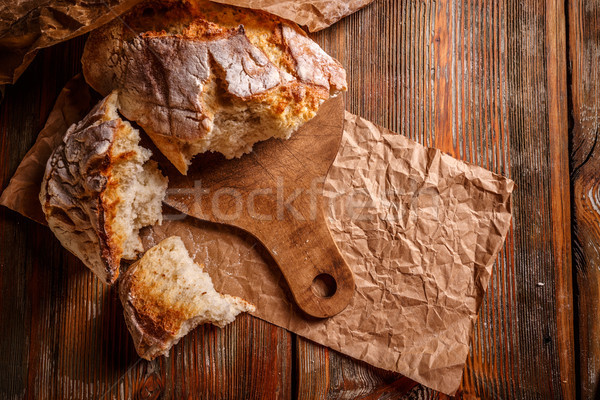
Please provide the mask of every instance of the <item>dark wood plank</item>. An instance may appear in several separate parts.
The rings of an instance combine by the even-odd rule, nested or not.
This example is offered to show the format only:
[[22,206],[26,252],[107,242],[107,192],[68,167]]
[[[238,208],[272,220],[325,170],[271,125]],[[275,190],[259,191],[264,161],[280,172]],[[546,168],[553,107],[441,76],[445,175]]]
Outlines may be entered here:
[[[435,85],[440,92],[450,91],[451,105],[446,113],[450,118],[439,115],[435,133],[437,146],[466,161],[480,165],[507,176],[511,176],[509,156],[510,151],[507,112],[507,58],[511,56],[503,51],[501,46],[506,46],[507,34],[507,6],[505,2],[463,2],[459,4],[445,1],[438,11],[442,16],[438,23],[452,26],[445,35],[436,35],[436,40],[447,49],[440,57],[439,62],[452,85],[448,88]],[[520,387],[520,382],[514,380],[514,359],[518,354],[518,326],[516,312],[516,274],[514,262],[514,230],[507,235],[505,247],[499,254],[475,329],[471,353],[468,359],[460,395],[465,396],[509,398],[516,395],[514,386]]]
[[[564,60],[559,56],[565,40],[561,2],[540,0],[524,3],[516,0],[455,2],[449,1],[380,0],[313,37],[347,67],[350,87],[346,100],[347,109],[429,146],[436,146],[457,156],[513,178],[518,185],[514,200],[514,226],[496,263],[488,294],[482,304],[459,397],[505,398],[554,397],[574,398],[570,278],[568,224],[568,188],[564,188],[566,167]],[[0,344],[1,396],[53,397],[156,398],[181,398],[193,392],[204,398],[289,398],[296,394],[301,398],[441,398],[445,397],[392,373],[375,369],[300,338],[294,341],[288,332],[247,316],[222,331],[208,327],[196,330],[176,347],[171,357],[150,363],[137,359],[121,318],[118,300],[57,244],[49,231],[0,207],[0,333],[4,339]],[[575,182],[575,262],[578,268],[581,349],[597,355],[596,335],[600,319],[593,299],[598,299],[597,220],[592,211],[597,199],[598,144],[591,153],[598,123],[598,2],[571,1],[569,8],[574,117],[572,165]],[[15,87],[8,87],[0,109],[0,175],[3,189],[44,122],[60,88],[78,70],[83,39],[79,39],[43,51]],[[596,392],[599,360],[582,352],[582,394]],[[292,385],[292,368],[298,377]]]
[[346,399],[378,398],[377,395],[387,399],[400,398],[415,388],[418,384],[398,374],[376,368],[364,363],[352,359],[334,351],[301,338],[297,338],[296,343],[297,359],[296,357],[298,379],[297,384],[297,399],[321,399],[328,398],[341,400]]
[[[121,305],[115,292],[105,287],[73,256],[63,249],[47,228],[38,225],[4,208],[0,208],[0,335],[0,354],[5,355],[0,362],[0,398],[7,398],[182,398],[190,397],[212,399],[218,398],[239,399],[256,398],[287,399],[291,397],[292,348],[291,335],[286,330],[245,315],[223,330],[212,327],[201,327],[188,336],[173,349],[170,358],[147,362],[137,357],[123,320]],[[81,70],[80,59],[85,38],[78,39],[41,51],[36,60],[15,86],[9,86],[0,108],[0,175],[3,189],[43,125],[59,92],[68,80]]]
[[576,274],[576,285],[578,294],[577,311],[578,325],[579,387],[581,399],[597,399],[600,392],[600,341],[597,336],[600,331],[600,308],[598,304],[600,297],[600,107],[600,0],[573,0],[568,2],[569,48],[569,63],[571,67],[572,134],[571,143],[571,166],[573,210],[573,261]]
[[[431,93],[433,89],[432,46],[434,8],[430,2],[419,2],[388,0],[378,0],[364,9],[342,20],[329,29],[311,35],[327,52],[337,58],[347,69],[349,89],[345,97],[347,110],[394,130],[403,132],[413,139],[431,145],[431,137],[426,138],[426,133],[431,131],[433,103]],[[410,391],[422,388],[398,374],[377,369],[319,345],[298,337],[296,341],[297,389],[299,399],[325,398],[338,399],[353,399],[368,396],[381,396],[385,398],[403,398]]]
[[556,0],[546,0],[546,25],[545,32],[546,70],[548,101],[549,154],[550,188],[551,234],[554,262],[555,282],[554,286],[556,321],[556,335],[559,364],[559,369],[555,375],[560,381],[560,395],[564,398],[575,398],[577,391],[575,357],[574,309],[571,228],[571,207],[569,165],[569,130],[568,126],[569,116],[567,86],[566,10],[564,1]]
[[[21,397],[32,390],[33,377],[29,374],[31,366],[43,364],[45,370],[52,369],[56,351],[55,344],[56,336],[52,330],[54,317],[52,304],[46,300],[59,295],[57,280],[61,277],[54,267],[62,264],[64,258],[48,231],[0,206],[0,333],[3,339],[0,343],[0,352],[5,355],[0,362],[0,389],[2,397],[8,398]],[[0,105],[0,179],[4,188],[24,155],[32,145],[38,132],[43,125],[58,92],[78,68],[73,61],[79,57],[82,40],[78,39],[71,43],[48,49],[26,73],[18,86],[7,88],[5,97]],[[41,374],[39,385],[53,386],[54,382],[44,380]],[[45,346],[39,346],[41,341],[45,342]]]
[[[564,8],[561,2],[540,0],[526,3],[510,0],[493,2],[477,1],[380,1],[338,23],[344,30],[327,30],[313,36],[321,45],[341,60],[348,70],[350,86],[346,99],[347,109],[426,145],[440,148],[457,157],[513,178],[517,183],[514,205],[514,225],[497,260],[475,329],[472,347],[459,397],[505,398],[518,397],[554,397],[573,398],[575,394],[569,216],[568,150]],[[322,385],[331,385],[331,375],[344,357],[298,339],[299,384],[318,388],[317,392],[334,398],[333,390],[323,391]],[[421,398],[438,398],[439,394],[418,386],[412,395]],[[343,375],[350,383],[365,373],[377,374],[360,369]],[[379,374],[381,382],[389,378]],[[316,375],[314,368],[325,372]]]
[[445,147],[450,140],[438,140],[439,146],[466,160],[511,177],[518,184],[513,203],[513,229],[509,234],[505,248],[499,255],[473,338],[472,353],[467,365],[461,392],[464,397],[504,398],[537,396],[571,398],[575,397],[574,374],[571,268],[570,255],[568,180],[568,142],[566,100],[566,79],[564,11],[560,2],[532,1],[525,4],[519,1],[479,2],[448,3],[446,14],[452,27],[452,86],[454,126],[451,131],[436,131],[434,135],[452,135],[451,148]]

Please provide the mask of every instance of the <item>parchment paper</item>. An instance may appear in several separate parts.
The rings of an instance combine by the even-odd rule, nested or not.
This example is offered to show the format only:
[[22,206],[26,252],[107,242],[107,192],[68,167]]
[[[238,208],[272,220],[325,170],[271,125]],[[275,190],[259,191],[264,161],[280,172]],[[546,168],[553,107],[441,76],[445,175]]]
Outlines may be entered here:
[[33,60],[38,50],[70,39],[88,32],[108,22],[141,1],[139,0],[98,0],[94,1],[80,0],[0,0],[0,84],[14,83]]
[[[453,394],[459,386],[477,313],[486,290],[495,258],[503,243],[511,221],[510,199],[514,184],[508,179],[420,145],[403,136],[377,126],[357,116],[346,113],[342,144],[324,185],[329,227],[344,257],[355,274],[357,290],[352,302],[342,313],[325,320],[311,320],[301,316],[287,294],[285,281],[266,251],[252,236],[236,229],[204,222],[165,206],[166,221],[160,226],[145,231],[145,245],[150,246],[167,236],[176,234],[182,237],[196,261],[205,264],[219,291],[243,297],[257,305],[256,316],[324,345],[378,367],[395,371],[441,392]],[[43,169],[52,147],[65,132],[69,124],[77,121],[91,106],[88,90],[82,78],[78,77],[69,83],[60,95],[44,129],[0,198],[0,203],[40,222],[43,218],[37,200]]]
[[264,0],[214,0],[215,2],[250,8],[263,10],[279,16],[283,18],[291,20],[302,26],[307,27],[310,32],[315,32],[321,30],[330,26],[344,17],[347,16],[374,1],[375,0]]
[[[108,22],[142,1],[140,0],[29,0],[0,0],[0,84],[14,83],[32,61],[39,49],[50,46],[86,33]],[[217,2],[267,11],[305,26],[312,32],[328,27],[342,18],[372,2],[374,0],[214,0]]]

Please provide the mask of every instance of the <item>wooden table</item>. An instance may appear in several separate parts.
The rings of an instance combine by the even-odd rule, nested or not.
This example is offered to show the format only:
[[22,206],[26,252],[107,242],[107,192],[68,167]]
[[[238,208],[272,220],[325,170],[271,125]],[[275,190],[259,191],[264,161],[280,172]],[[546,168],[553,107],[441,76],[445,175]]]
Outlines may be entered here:
[[[600,108],[600,0],[554,0],[440,1],[377,0],[374,4],[313,37],[347,67],[350,85],[346,100],[347,109],[424,144],[441,148],[457,157],[511,177],[516,183],[513,226],[495,265],[494,273],[477,322],[459,398],[596,398],[600,393],[600,309]],[[192,398],[314,398],[351,399],[433,398],[444,397],[394,373],[379,370],[312,343],[258,319],[244,316],[223,330],[201,326],[181,342],[167,359],[139,361],[122,319],[120,305],[115,293],[104,288],[75,258],[62,249],[50,231],[2,207],[0,210],[0,391],[1,398]],[[84,37],[42,51],[16,85],[7,88],[0,110],[0,179],[4,188],[44,123],[60,89],[79,70]]]

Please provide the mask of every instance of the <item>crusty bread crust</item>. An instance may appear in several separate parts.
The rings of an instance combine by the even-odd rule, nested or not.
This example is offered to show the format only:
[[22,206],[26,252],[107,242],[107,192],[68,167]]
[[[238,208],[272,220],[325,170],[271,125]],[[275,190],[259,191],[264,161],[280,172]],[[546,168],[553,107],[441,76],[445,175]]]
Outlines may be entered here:
[[180,238],[173,236],[164,240],[146,252],[142,258],[131,266],[123,275],[119,285],[119,295],[123,305],[125,320],[139,355],[144,358],[150,360],[160,355],[168,355],[169,349],[198,324],[209,323],[222,327],[233,321],[239,313],[254,311],[255,307],[241,298],[220,294],[215,291],[210,277],[201,266],[193,262]]
[[[122,218],[119,214],[123,202],[132,201],[120,197],[118,173],[114,170],[128,162],[139,166],[139,175],[147,178],[157,186],[152,188],[158,197],[166,191],[167,181],[159,172],[156,163],[146,160],[151,155],[150,151],[137,146],[137,141],[126,148],[120,148],[124,142],[132,137],[132,127],[117,115],[117,94],[111,94],[102,101],[80,122],[71,126],[65,135],[63,141],[52,154],[48,161],[40,192],[40,201],[50,228],[65,247],[83,261],[104,283],[111,284],[118,278],[120,261],[123,257],[131,259],[136,254],[128,254],[142,249],[138,237],[128,237],[119,228],[119,224],[128,224],[132,221],[115,221]],[[156,198],[153,205],[155,214],[139,217],[152,224],[160,221],[160,199]],[[136,132],[133,137],[139,139]]]
[[302,124],[313,117],[324,100],[346,89],[346,75],[343,67],[326,53],[293,23],[266,13],[217,4],[202,0],[168,4],[153,2],[144,3],[125,16],[123,21],[117,20],[92,33],[86,44],[82,61],[86,81],[103,95],[118,89],[122,115],[139,123],[157,146],[182,173],[186,173],[190,160],[195,154],[208,151],[217,151],[230,158],[249,152],[255,142],[272,137],[287,138]]

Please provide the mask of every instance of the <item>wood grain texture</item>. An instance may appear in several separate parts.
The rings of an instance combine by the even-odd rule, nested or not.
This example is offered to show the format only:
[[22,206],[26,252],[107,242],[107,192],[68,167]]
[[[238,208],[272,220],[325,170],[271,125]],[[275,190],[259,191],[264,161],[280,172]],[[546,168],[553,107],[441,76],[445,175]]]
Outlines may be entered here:
[[577,311],[578,324],[579,382],[581,399],[597,399],[600,392],[600,341],[598,336],[600,329],[600,245],[600,0],[573,0],[568,2],[569,50],[569,60],[571,68],[571,100],[573,124],[571,134],[571,164],[573,224],[573,262],[576,273],[576,285],[578,294]]
[[[514,225],[496,262],[488,293],[482,305],[459,398],[527,398],[534,397],[571,398],[575,397],[571,271],[570,258],[567,112],[566,105],[565,15],[560,2],[480,1],[387,1],[383,0],[340,22],[343,31],[330,30],[314,35],[317,41],[342,61],[348,71],[350,86],[346,101],[348,110],[405,135],[427,146],[435,146],[457,157],[511,177],[518,183],[514,198]],[[340,368],[342,356],[330,351],[326,358],[321,348],[298,338],[299,365],[315,365],[329,373]],[[301,384],[310,386],[322,377],[300,367],[299,376]],[[437,398],[439,394],[417,387],[412,394],[419,398]],[[361,368],[354,375],[378,373]],[[353,373],[348,370],[347,379],[352,380]]]
[[376,368],[364,363],[351,359],[325,347],[313,343],[305,339],[297,337],[296,342],[297,386],[297,399],[345,399],[350,400],[368,398],[401,398],[418,386],[415,382],[398,374]]
[[[46,329],[53,321],[52,306],[45,300],[50,296],[57,296],[57,272],[47,267],[51,265],[60,265],[62,261],[61,251],[46,230],[6,209],[0,208],[0,328],[3,339],[0,343],[2,353],[7,355],[0,362],[0,394],[5,398],[25,395],[33,379],[31,365],[42,363],[47,369],[52,368],[54,346],[48,347],[45,354],[35,345],[42,337],[51,344],[54,339]],[[3,189],[24,155],[33,143],[53,104],[55,95],[78,67],[72,62],[80,55],[75,44],[67,44],[47,51],[40,55],[35,66],[26,72],[27,80],[23,79],[19,88],[7,88],[5,98],[0,106],[0,175]],[[43,90],[53,94],[44,99],[39,95]],[[79,45],[83,43],[80,38]]]
[[[123,320],[122,311],[117,294],[103,286],[76,258],[63,249],[49,230],[2,207],[0,211],[0,333],[4,339],[0,343],[0,371],[0,398],[28,398],[35,399],[58,398],[176,398],[237,399],[256,398],[287,399],[291,397],[292,348],[291,335],[285,330],[249,316],[243,316],[222,330],[209,326],[197,329],[174,348],[170,358],[149,362],[138,358]],[[8,87],[0,109],[0,177],[4,188],[44,123],[60,90],[69,79],[81,70],[80,59],[85,38],[79,38],[42,51],[32,65],[15,86]]]
[[546,0],[546,9],[545,47],[546,53],[546,75],[548,99],[550,163],[549,167],[551,184],[550,189],[551,233],[554,263],[555,281],[556,320],[557,324],[556,335],[559,364],[558,376],[560,380],[560,393],[563,398],[575,398],[576,392],[574,337],[573,290],[571,232],[571,208],[569,166],[569,149],[567,79],[566,14],[564,1],[554,0]]
[[[570,171],[573,179],[574,263],[577,269],[580,378],[579,389],[583,398],[597,397],[600,362],[598,301],[600,294],[598,213],[599,127],[600,70],[598,0],[570,0],[567,19],[561,1],[473,0],[380,0],[313,37],[348,69],[349,90],[345,98],[348,110],[428,146],[436,146],[458,157],[510,177],[518,183],[513,202],[513,227],[498,258],[475,330],[459,398],[575,398],[575,389],[570,254],[567,119],[565,40],[568,34],[573,116]],[[75,258],[67,254],[47,230],[0,207],[0,334],[4,339],[0,344],[0,397],[182,398],[193,393],[202,398],[430,399],[446,397],[402,377],[356,361],[247,315],[222,331],[211,327],[199,328],[175,347],[171,357],[149,363],[138,359],[122,322],[116,295],[103,289]],[[79,39],[43,51],[15,87],[8,87],[0,112],[0,175],[3,189],[44,122],[60,88],[78,71],[83,39]]]
[[518,184],[513,200],[513,230],[509,233],[504,251],[500,253],[474,335],[471,355],[465,372],[462,393],[465,397],[502,398],[522,398],[539,397],[574,398],[573,331],[571,309],[572,300],[569,227],[568,176],[566,115],[565,69],[564,50],[560,51],[560,42],[564,43],[564,18],[558,3],[539,1],[503,1],[499,2],[461,2],[460,6],[448,1],[445,11],[454,29],[451,36],[453,61],[452,66],[453,128],[451,132],[436,131],[435,136],[452,134],[452,148],[443,147],[449,140],[439,139],[439,146],[466,160],[511,177]]
[[[341,62],[347,70],[349,87],[345,97],[346,109],[378,124],[402,133],[419,142],[433,145],[432,131],[434,103],[433,98],[434,77],[433,64],[433,35],[435,8],[432,2],[377,0],[373,4],[335,24],[332,28],[311,35],[326,51]],[[379,390],[405,378],[400,375],[377,369],[363,363],[357,362],[341,354],[299,337],[296,338],[297,392],[299,399],[354,399],[377,394]],[[421,395],[433,392],[416,385],[409,390],[393,390],[386,398],[403,398],[413,391]]]

